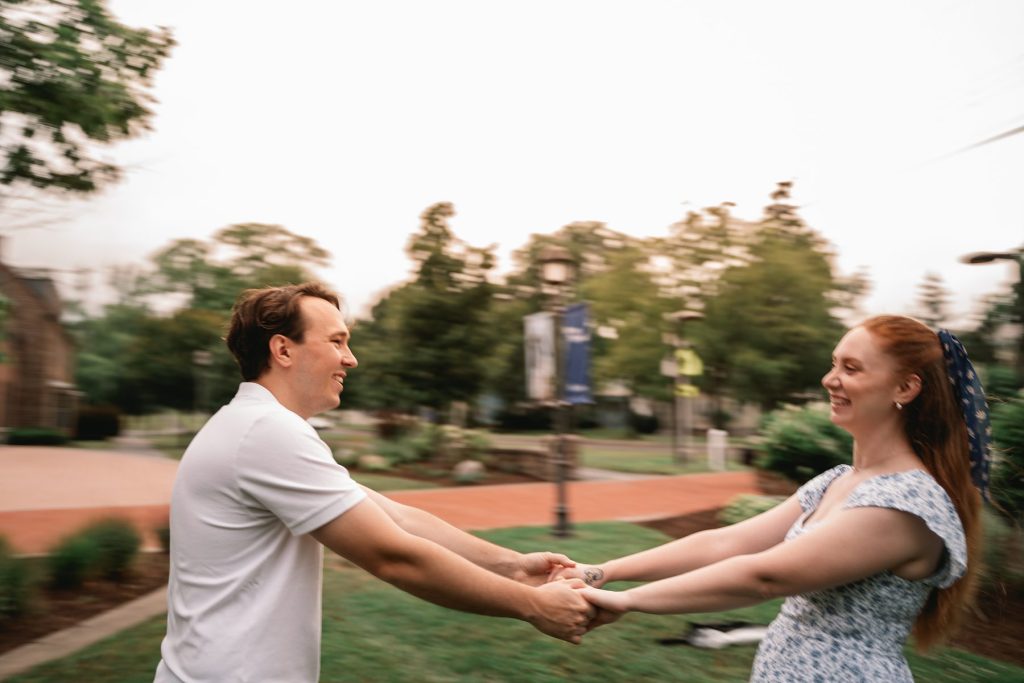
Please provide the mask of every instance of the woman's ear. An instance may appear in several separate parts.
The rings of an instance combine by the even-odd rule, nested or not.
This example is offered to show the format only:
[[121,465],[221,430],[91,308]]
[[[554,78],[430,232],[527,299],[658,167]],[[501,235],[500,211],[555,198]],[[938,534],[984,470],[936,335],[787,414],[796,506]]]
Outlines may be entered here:
[[277,364],[288,368],[292,362],[290,351],[291,340],[287,337],[278,333],[269,339],[269,359],[271,366]]
[[908,404],[918,396],[922,387],[922,382],[920,376],[916,374],[909,374],[898,387],[895,400],[905,405]]

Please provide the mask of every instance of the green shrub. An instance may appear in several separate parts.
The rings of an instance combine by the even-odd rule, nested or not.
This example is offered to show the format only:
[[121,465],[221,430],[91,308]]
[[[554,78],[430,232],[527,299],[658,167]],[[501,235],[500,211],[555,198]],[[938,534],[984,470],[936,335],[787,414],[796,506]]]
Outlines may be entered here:
[[86,579],[96,577],[116,581],[123,579],[136,556],[141,545],[141,537],[129,522],[117,518],[97,522],[61,542],[48,558],[49,573],[51,584],[58,588],[71,589],[80,587]]
[[63,445],[68,441],[67,436],[55,429],[39,427],[29,427],[25,428],[15,428],[10,430],[7,439],[8,444],[13,445],[29,445],[33,446],[52,445]]
[[6,539],[0,536],[0,621],[6,618],[16,616],[24,612],[28,604],[30,592],[27,569],[24,563],[13,557],[12,553]]
[[1015,397],[993,406],[992,413],[992,425],[994,460],[991,482],[991,494],[996,504],[1007,517],[1019,523],[1024,522],[1024,391]]
[[630,411],[628,418],[628,424],[631,430],[639,434],[653,434],[657,432],[659,427],[659,422],[657,416],[653,414],[649,415],[645,415]]
[[983,541],[983,569],[982,580],[984,584],[998,587],[999,592],[1005,593],[1007,588],[1014,587],[1018,589],[1024,588],[1024,551],[1022,533],[1020,527],[1009,524],[993,510],[987,508],[982,511]]
[[719,521],[725,525],[735,524],[755,516],[773,508],[785,500],[786,496],[778,496],[747,494],[741,494],[731,499],[727,505],[719,511],[717,516]]
[[333,453],[334,460],[340,465],[347,468],[352,468],[357,464],[360,454],[356,449],[345,447],[341,447],[334,450]]
[[368,451],[380,455],[388,460],[392,465],[428,461],[456,462],[468,459],[485,460],[485,456],[491,445],[489,439],[479,432],[450,425],[440,425],[425,423],[414,431],[396,439],[386,440],[378,439]]
[[50,555],[47,560],[50,583],[56,588],[63,589],[73,589],[81,587],[84,582],[95,570],[99,549],[94,538],[84,534],[78,534],[67,538],[58,545]]
[[766,416],[762,428],[762,454],[756,463],[761,468],[776,472],[792,480],[802,483],[839,464],[851,462],[852,438],[847,432],[831,422],[827,404],[814,403],[798,408],[790,406],[774,411]]
[[120,433],[120,413],[116,407],[107,405],[99,406],[83,406],[79,409],[76,420],[75,438],[82,441],[101,440],[116,436]]
[[97,547],[96,570],[100,577],[119,582],[127,573],[135,559],[141,545],[141,538],[132,524],[122,519],[111,519],[96,523],[85,530],[84,534],[91,538]]
[[[416,461],[420,459],[416,448],[409,438],[403,438],[391,441],[385,440],[378,441],[375,445],[372,452],[386,459],[390,465],[392,465]],[[359,460],[360,466],[363,460]]]

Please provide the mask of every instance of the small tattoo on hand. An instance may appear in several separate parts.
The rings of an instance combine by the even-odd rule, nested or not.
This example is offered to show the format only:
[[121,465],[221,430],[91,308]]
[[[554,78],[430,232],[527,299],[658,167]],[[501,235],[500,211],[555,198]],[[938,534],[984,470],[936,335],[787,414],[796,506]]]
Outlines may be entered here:
[[604,574],[603,570],[594,567],[584,570],[584,582],[588,585],[592,585],[603,578]]

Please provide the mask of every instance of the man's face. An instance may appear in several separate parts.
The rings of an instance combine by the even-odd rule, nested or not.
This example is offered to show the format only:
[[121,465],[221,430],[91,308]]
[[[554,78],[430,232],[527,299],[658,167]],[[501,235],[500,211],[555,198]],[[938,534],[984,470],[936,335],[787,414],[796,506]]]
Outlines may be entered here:
[[347,370],[357,366],[357,360],[349,347],[350,334],[340,311],[328,301],[315,297],[306,296],[299,301],[299,308],[305,324],[303,340],[293,346],[293,372],[292,377],[294,394],[300,399],[302,414],[307,417],[335,408],[339,405]]

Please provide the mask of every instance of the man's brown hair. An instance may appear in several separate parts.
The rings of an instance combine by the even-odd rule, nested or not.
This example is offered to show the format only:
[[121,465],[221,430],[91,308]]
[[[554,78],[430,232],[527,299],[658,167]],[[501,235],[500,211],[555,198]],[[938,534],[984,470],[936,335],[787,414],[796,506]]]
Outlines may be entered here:
[[308,282],[302,284],[246,290],[240,295],[233,308],[229,330],[225,340],[229,349],[239,365],[244,381],[255,381],[269,366],[269,342],[272,337],[279,334],[299,342],[303,340],[305,323],[298,304],[303,296],[323,299],[340,308],[338,296],[318,282]]

